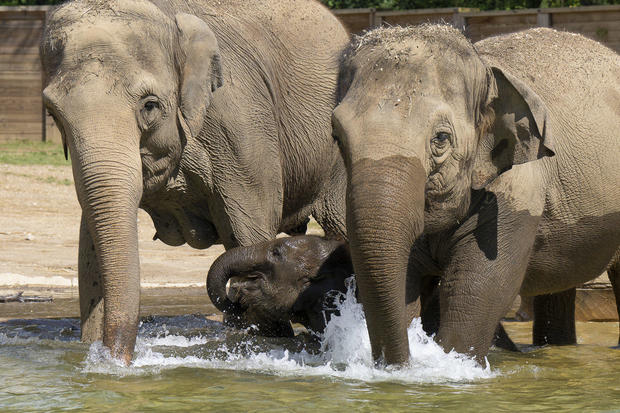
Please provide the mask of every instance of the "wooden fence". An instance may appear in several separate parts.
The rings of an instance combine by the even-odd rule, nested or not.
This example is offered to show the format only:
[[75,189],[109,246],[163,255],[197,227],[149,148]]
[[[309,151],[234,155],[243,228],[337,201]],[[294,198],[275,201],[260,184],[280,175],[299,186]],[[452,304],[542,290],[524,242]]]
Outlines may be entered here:
[[620,6],[595,6],[568,8],[528,9],[505,11],[495,11],[483,12],[472,9],[455,8],[410,10],[402,11],[377,11],[373,9],[334,10],[336,14],[351,33],[359,33],[369,28],[384,25],[412,25],[427,22],[447,22],[461,29],[474,42],[489,36],[518,31],[533,27],[552,27],[557,29],[580,33],[604,44],[620,53]]
[[[548,27],[580,33],[604,44],[620,53],[620,6],[590,6],[585,7],[482,12],[472,9],[457,8],[398,11],[380,11],[369,9],[336,10],[335,13],[351,33],[359,33],[370,28],[382,25],[408,25],[426,22],[448,22],[461,29],[473,42],[489,36],[517,31],[537,26]],[[38,46],[49,6],[32,7],[0,7],[0,141],[18,139],[58,141],[59,135],[50,117],[45,115],[41,98],[42,85]]]
[[41,97],[42,81],[42,76],[38,51],[38,47],[48,7],[37,7],[19,8],[1,7],[0,12],[0,141],[14,139],[40,140],[45,137],[44,124],[45,119]]

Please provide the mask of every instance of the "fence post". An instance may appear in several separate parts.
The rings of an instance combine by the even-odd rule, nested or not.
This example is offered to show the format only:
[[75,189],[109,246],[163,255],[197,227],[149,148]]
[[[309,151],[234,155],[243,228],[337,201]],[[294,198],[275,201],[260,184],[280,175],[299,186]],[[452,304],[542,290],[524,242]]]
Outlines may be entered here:
[[551,27],[551,15],[550,13],[542,12],[539,8],[537,11],[537,26],[540,27]]
[[460,13],[460,9],[456,8],[453,14],[452,21],[453,26],[458,29],[462,32],[465,33],[466,29],[466,20],[464,15]]
[[[42,141],[46,143],[48,139],[47,132],[47,111],[44,103],[42,99],[42,106],[41,104],[42,112]],[[41,97],[43,94],[43,88],[45,84],[45,77],[41,61]],[[47,21],[49,10],[45,10],[43,17],[43,33],[45,33]]]
[[371,29],[379,26],[382,24],[382,20],[381,16],[377,16],[376,12],[376,8],[370,8],[369,11],[369,28]]

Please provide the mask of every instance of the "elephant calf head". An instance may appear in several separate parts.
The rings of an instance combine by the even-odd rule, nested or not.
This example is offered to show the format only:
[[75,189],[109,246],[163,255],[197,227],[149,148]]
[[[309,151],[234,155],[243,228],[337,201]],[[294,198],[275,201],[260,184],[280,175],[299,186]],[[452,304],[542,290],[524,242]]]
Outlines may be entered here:
[[217,308],[225,313],[226,321],[240,327],[256,326],[260,334],[270,336],[294,336],[290,322],[297,322],[316,332],[322,332],[330,316],[335,310],[334,302],[341,292],[346,292],[345,279],[351,276],[353,272],[348,247],[344,242],[324,239],[316,236],[297,236],[264,242],[248,247],[237,247],[226,252],[213,263],[207,278],[207,289],[210,297]]

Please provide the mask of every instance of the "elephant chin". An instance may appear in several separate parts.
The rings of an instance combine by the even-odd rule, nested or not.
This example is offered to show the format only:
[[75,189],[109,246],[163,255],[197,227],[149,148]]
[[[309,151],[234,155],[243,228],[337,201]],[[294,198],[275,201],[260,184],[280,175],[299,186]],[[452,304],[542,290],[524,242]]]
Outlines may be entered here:
[[205,249],[220,242],[220,238],[214,225],[207,219],[182,209],[175,210],[174,215],[170,212],[163,210],[155,210],[151,208],[144,207],[151,217],[155,226],[156,232],[154,239],[159,239],[166,244],[172,246],[179,246],[186,243],[193,248],[200,249]]

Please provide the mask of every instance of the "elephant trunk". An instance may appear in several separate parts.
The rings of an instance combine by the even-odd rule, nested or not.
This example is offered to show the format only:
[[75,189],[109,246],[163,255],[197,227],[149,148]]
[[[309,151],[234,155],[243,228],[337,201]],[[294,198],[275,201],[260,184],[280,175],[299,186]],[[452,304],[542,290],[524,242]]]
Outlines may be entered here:
[[218,310],[228,314],[237,314],[243,311],[238,304],[230,300],[227,293],[227,283],[232,277],[249,272],[257,268],[262,259],[262,262],[266,258],[258,253],[259,244],[251,247],[238,247],[230,250],[216,259],[211,266],[208,273],[206,285],[208,294],[212,302]]
[[361,300],[364,307],[374,361],[397,365],[406,363],[409,359],[409,347],[407,333],[406,300],[405,296],[408,261],[412,246],[424,228],[424,199],[425,171],[417,157],[391,156],[375,160],[366,157],[351,166],[347,195],[347,226],[353,262]]
[[131,129],[131,124],[116,119],[111,126],[109,120],[99,125],[91,124],[95,114],[90,114],[91,121],[84,122],[88,127],[76,127],[72,132],[73,137],[70,141],[72,162],[77,194],[82,208],[84,220],[93,243],[101,275],[104,303],[103,328],[103,344],[110,349],[112,356],[129,364],[132,358],[138,329],[140,282],[137,222],[137,212],[142,193],[142,173],[139,149],[139,133]]

